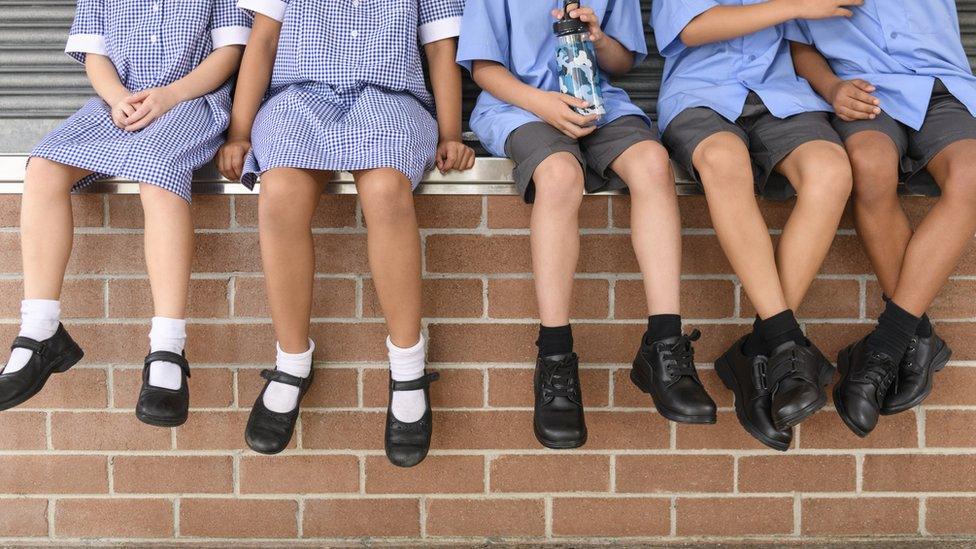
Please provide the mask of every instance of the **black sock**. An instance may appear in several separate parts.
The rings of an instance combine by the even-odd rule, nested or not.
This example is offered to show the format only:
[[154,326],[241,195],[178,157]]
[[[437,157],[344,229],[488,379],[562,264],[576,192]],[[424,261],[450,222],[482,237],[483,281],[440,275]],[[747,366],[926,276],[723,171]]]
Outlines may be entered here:
[[660,314],[648,316],[648,328],[645,334],[644,340],[646,344],[674,337],[679,337],[681,334],[681,316],[676,314]]
[[548,327],[540,325],[539,334],[536,344],[539,349],[539,357],[545,357],[568,354],[573,351],[573,339],[571,326],[567,325],[558,327]]
[[765,346],[765,351],[769,357],[777,347],[791,341],[801,345],[806,345],[806,339],[798,323],[792,310],[788,309],[760,322],[759,321],[758,332],[762,339]]
[[897,364],[901,361],[920,322],[920,318],[913,315],[900,307],[892,301],[888,301],[884,312],[880,315],[878,326],[868,337],[866,343],[869,350],[883,353],[890,357],[893,363]]
[[744,344],[742,351],[746,356],[753,357],[761,355],[765,353],[765,347],[762,338],[759,334],[759,328],[761,321],[760,317],[757,315],[754,321],[752,333],[751,331]]
[[[927,314],[923,314],[921,317],[917,328],[915,334],[920,337],[925,338],[931,337],[933,333],[933,327]],[[886,306],[892,299],[886,294],[882,294],[882,298]]]

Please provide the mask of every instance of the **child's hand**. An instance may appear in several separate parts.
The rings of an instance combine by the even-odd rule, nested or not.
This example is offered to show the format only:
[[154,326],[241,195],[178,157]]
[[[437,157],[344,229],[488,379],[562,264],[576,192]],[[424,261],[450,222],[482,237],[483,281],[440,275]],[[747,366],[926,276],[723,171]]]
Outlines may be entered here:
[[120,129],[125,130],[126,128],[126,119],[138,109],[139,105],[134,105],[126,101],[127,96],[123,96],[112,105],[111,110],[111,117],[114,125]]
[[216,157],[218,170],[226,179],[233,181],[239,181],[242,175],[245,158],[251,148],[251,144],[248,140],[240,139],[231,139],[224,144],[219,150]]
[[843,6],[860,6],[864,4],[864,0],[786,0],[795,2],[795,7],[797,11],[797,18],[804,19],[824,19],[836,17],[853,17],[853,12]]
[[531,111],[544,121],[571,138],[578,139],[590,134],[596,129],[595,122],[599,119],[599,115],[582,115],[572,110],[573,107],[580,108],[588,107],[589,103],[569,95],[558,92],[542,92]]
[[459,140],[444,140],[439,143],[436,155],[436,168],[443,174],[452,170],[464,171],[473,168],[475,161],[475,154],[473,149],[465,145]]
[[869,82],[859,79],[840,81],[832,88],[829,99],[836,113],[841,120],[848,121],[875,119],[881,112],[879,99],[870,94],[877,89]]
[[167,86],[144,90],[132,95],[124,100],[130,104],[139,107],[125,119],[125,130],[132,132],[143,129],[155,120],[163,116],[180,102],[177,93]]
[[[569,7],[569,17],[578,19],[587,24],[590,35],[590,39],[596,46],[605,38],[605,34],[602,28],[598,17],[593,9],[588,7],[580,7],[578,3],[576,8]],[[555,9],[551,12],[554,18],[561,19],[564,13],[562,9]]]

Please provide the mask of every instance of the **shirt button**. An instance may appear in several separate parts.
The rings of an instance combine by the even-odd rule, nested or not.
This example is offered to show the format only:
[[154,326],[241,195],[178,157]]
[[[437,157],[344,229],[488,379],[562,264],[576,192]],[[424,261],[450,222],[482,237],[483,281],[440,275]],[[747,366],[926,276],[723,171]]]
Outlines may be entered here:
[[359,32],[358,30],[354,30],[350,32],[351,37],[356,38],[359,36]]
[[896,32],[892,32],[890,35],[891,38],[894,39],[898,37],[898,33]]
[[749,61],[751,62],[756,60],[756,56],[754,55],[750,55],[748,58]]
[[150,41],[152,44],[156,44],[158,40],[158,38],[155,34],[150,37]]

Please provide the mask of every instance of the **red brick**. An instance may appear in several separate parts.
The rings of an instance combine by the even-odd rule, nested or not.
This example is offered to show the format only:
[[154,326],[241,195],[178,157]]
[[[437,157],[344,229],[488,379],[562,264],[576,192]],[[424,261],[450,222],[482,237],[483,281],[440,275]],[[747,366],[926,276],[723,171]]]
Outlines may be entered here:
[[481,224],[483,196],[441,196],[419,195],[415,197],[415,206],[418,222],[421,228],[475,228]]
[[630,235],[622,234],[590,234],[581,236],[580,245],[580,257],[578,271],[584,273],[611,273],[615,274],[639,272],[637,261],[632,248]]
[[[358,373],[355,369],[345,368],[329,368],[315,368],[312,385],[302,401],[303,408],[315,408],[356,407],[358,402],[358,391],[357,387]],[[239,406],[250,407],[256,399],[267,382],[264,378],[260,377],[258,369],[241,369],[238,373]]]
[[507,235],[447,235],[437,234],[426,237],[426,266],[428,271],[434,273],[474,273],[478,274],[513,273],[531,273],[531,263],[528,237]]
[[[495,279],[489,281],[488,291],[489,297],[489,316],[493,318],[534,319],[538,318],[538,312],[533,279]],[[607,318],[609,313],[608,295],[609,283],[605,280],[577,279],[574,284],[572,317],[578,319],[600,319]]]
[[870,264],[857,237],[853,235],[837,235],[826,258],[822,267],[822,274],[859,274],[872,272]]
[[43,390],[21,406],[27,408],[68,408],[72,409],[83,408],[105,408],[107,404],[106,371],[102,369],[74,367],[67,372],[50,377]]
[[520,412],[502,411],[483,412],[442,412],[434,414],[434,426],[432,448],[441,449],[532,449],[541,448],[533,433],[531,411]]
[[818,347],[829,360],[836,361],[838,353],[847,346],[854,343],[869,333],[873,327],[871,323],[855,324],[818,324],[806,323],[806,334]]
[[[104,223],[103,197],[96,195],[73,195],[71,198],[74,227],[101,227]],[[0,199],[0,227],[9,228],[20,228],[21,195],[3,195]]]
[[[858,318],[860,314],[860,289],[858,280],[815,279],[796,315],[801,318]],[[740,316],[747,318],[753,318],[757,312],[743,290],[742,295],[742,311]]]
[[262,271],[257,233],[206,233],[196,235],[194,257],[192,272],[198,273],[257,272]]
[[354,456],[316,456],[312,455],[292,456],[282,456],[246,456],[242,458],[240,466],[240,488],[242,493],[256,493],[260,494],[277,493],[290,494],[359,492],[359,460]]
[[55,525],[56,535],[60,537],[108,538],[161,538],[173,536],[173,505],[170,500],[160,499],[127,499],[114,500],[98,499],[62,499],[57,501],[55,509]]
[[315,269],[316,273],[332,274],[343,273],[364,273],[368,271],[365,234],[314,234],[316,265]]
[[[534,369],[522,368],[491,368],[489,372],[489,405],[493,407],[520,407],[531,408],[534,404],[533,381]],[[604,407],[608,406],[609,371],[602,368],[584,368],[580,370],[581,387],[585,405],[588,409]]]
[[976,455],[869,455],[865,456],[863,468],[863,490],[868,491],[923,492],[976,492]]
[[297,533],[297,502],[288,500],[224,499],[182,499],[180,505],[180,536],[226,538],[288,538],[295,537]]
[[[483,289],[481,280],[473,279],[425,279],[423,283],[423,316],[429,318],[474,318],[481,317],[483,312]],[[367,318],[383,318],[383,312],[372,279],[368,279],[364,281],[363,294],[363,316]]]
[[97,234],[75,234],[71,259],[68,265],[67,272],[71,274],[140,274],[145,272],[142,236],[133,234]]
[[114,489],[119,493],[158,493],[162,494],[189,493],[229,493],[233,491],[233,466],[231,457],[227,456],[114,456],[113,461]]
[[[936,320],[947,319],[960,319],[976,317],[976,304],[972,298],[976,290],[976,281],[963,279],[952,279],[947,282],[927,312],[929,316]],[[867,290],[866,313],[869,318],[877,318],[884,309],[884,303],[882,299],[882,291],[880,285],[874,281],[867,281]]]
[[473,536],[538,536],[543,534],[545,529],[544,506],[542,501],[522,499],[512,500],[493,499],[487,500],[461,499],[432,499],[427,502],[427,522],[426,531],[428,536],[448,536],[452,537]]
[[[191,408],[213,408],[228,407],[233,404],[233,384],[232,373],[229,369],[217,368],[195,368],[191,366],[191,376],[188,381]],[[114,382],[114,407],[119,408],[134,409],[137,401],[142,382],[142,369],[116,369],[113,374]]]
[[420,516],[419,501],[415,499],[312,499],[305,502],[303,533],[306,537],[345,538],[416,537],[420,536]]
[[19,241],[19,235],[15,233],[0,233],[0,272],[20,275],[23,269]]
[[388,357],[385,342],[389,333],[383,323],[314,323],[312,327],[311,337],[316,342],[316,349],[315,360],[320,361],[337,362],[386,361]]
[[[356,306],[356,281],[349,278],[336,279],[332,278],[316,278],[313,287],[312,318],[328,318],[351,317],[355,316]],[[270,317],[264,278],[260,277],[239,277],[234,278],[235,290],[235,317],[245,317],[266,318]]]
[[170,430],[147,425],[139,421],[130,413],[108,412],[56,412],[51,415],[52,444],[55,449],[80,450],[157,450],[170,448]]
[[48,533],[48,501],[43,499],[5,499],[0,502],[0,531],[6,537],[46,537]]
[[[148,279],[119,279],[109,281],[109,316],[113,318],[150,318],[154,316],[153,302]],[[187,318],[225,318],[229,315],[228,292],[228,279],[194,279],[190,281],[187,309]]]
[[929,405],[976,405],[976,368],[962,367],[948,367],[934,377],[933,391],[925,402]]
[[[482,408],[484,398],[484,371],[479,369],[460,369],[442,368],[436,370],[440,375],[439,381],[431,385],[430,393],[432,408]],[[364,369],[364,385],[363,390],[364,406],[386,408],[389,398],[389,372],[388,369]]]
[[[529,227],[532,206],[524,203],[522,197],[508,196],[493,196],[488,198],[487,220],[489,228],[496,229],[524,229]],[[602,228],[607,227],[608,219],[608,202],[607,197],[595,196],[584,197],[579,213],[579,223],[581,228]]]
[[490,461],[490,490],[497,493],[516,492],[550,493],[555,492],[607,492],[610,487],[610,460],[608,456],[584,455],[560,455],[532,456],[499,456]]
[[[104,300],[103,281],[91,279],[65,279],[61,297],[63,319],[94,318],[104,318]],[[0,280],[0,317],[20,320],[21,301],[23,297],[22,280],[16,279]]]
[[968,322],[954,322],[952,323],[939,323],[937,329],[939,333],[948,343],[953,351],[953,360],[964,361],[969,361],[976,360],[976,338],[971,337],[976,331],[976,323]]
[[[681,311],[684,318],[697,319],[712,319],[732,317],[734,312],[734,283],[729,280],[704,280],[693,279],[681,281]],[[618,280],[615,287],[615,301],[614,318],[646,319],[648,315],[643,280]]]
[[[385,412],[358,412],[331,411],[327,412],[303,412],[301,417],[302,427],[302,448],[311,448],[369,450],[377,450],[383,448],[383,435],[385,427]],[[440,420],[441,414],[434,414],[434,436],[444,428]]]
[[664,455],[644,456],[622,455],[616,457],[616,491],[624,493],[662,493],[731,492],[733,488],[733,458],[729,456],[694,456],[686,455],[678,456]]
[[[481,362],[528,362],[535,359],[537,350],[534,344],[536,334],[538,330],[536,324],[443,324],[431,323],[428,328],[430,339],[428,350],[428,359],[432,362],[466,363]],[[506,342],[503,346],[497,342]]]
[[211,364],[258,364],[265,366],[273,364],[275,353],[275,342],[272,326],[268,324],[189,324],[187,330],[188,334],[186,354],[192,363]]
[[860,438],[849,430],[836,413],[828,410],[813,416],[801,425],[801,444],[803,448],[827,449],[900,448],[917,448],[918,444],[917,426],[915,414],[910,412],[892,416],[882,417],[874,431],[866,438]]
[[554,498],[552,532],[556,536],[593,537],[638,537],[667,536],[670,531],[670,500],[661,498],[594,498]]
[[591,411],[586,416],[589,437],[587,443],[587,448],[600,449],[635,449],[666,448],[669,443],[669,429],[668,422],[659,415],[643,411],[635,412],[599,411],[595,412]]
[[[349,228],[357,226],[357,198],[353,195],[334,195],[332,196],[323,196],[312,220],[312,226],[316,228]],[[258,196],[236,196],[235,200],[236,220],[237,224],[243,227],[258,227]]]
[[[215,411],[197,412],[191,411],[187,422],[176,430],[176,447],[182,450],[233,450],[245,448],[244,431],[249,413],[249,408],[245,410],[229,412]],[[294,436],[288,448],[295,448],[296,441]]]
[[918,534],[918,500],[903,498],[819,498],[802,500],[802,535],[809,536],[868,535],[873,536]]
[[716,425],[696,425],[677,423],[676,441],[678,449],[732,449],[755,450],[768,450],[769,448],[748,434],[738,422],[735,412],[718,411]]
[[[230,220],[230,197],[222,196],[195,195],[191,208],[191,214],[194,222],[194,226],[198,229],[213,229],[228,228]],[[109,207],[109,226],[116,228],[139,229],[144,228],[144,215],[140,197],[136,195],[107,195]]]
[[793,502],[792,498],[709,498],[703,499],[677,498],[677,534],[681,536],[735,536],[789,534],[794,531]]
[[485,473],[484,458],[480,456],[437,455],[429,456],[417,466],[407,469],[393,466],[385,456],[367,456],[366,461],[365,477],[366,481],[365,488],[366,493],[385,494],[463,493],[483,493],[485,489]]
[[775,456],[747,456],[740,458],[738,489],[742,492],[850,492],[856,489],[856,464],[853,456],[789,455]]
[[976,423],[976,411],[950,410],[927,410],[926,415],[926,447],[976,447],[976,430],[972,428]]
[[976,535],[976,498],[928,498],[926,504],[926,514],[925,523],[928,533],[937,535],[944,534]]
[[83,494],[108,493],[108,473],[106,457],[100,456],[45,455],[24,455],[18,456],[0,456],[0,492],[12,494]]
[[46,448],[46,414],[41,412],[6,411],[0,422],[0,438],[3,442],[3,450],[37,450]]

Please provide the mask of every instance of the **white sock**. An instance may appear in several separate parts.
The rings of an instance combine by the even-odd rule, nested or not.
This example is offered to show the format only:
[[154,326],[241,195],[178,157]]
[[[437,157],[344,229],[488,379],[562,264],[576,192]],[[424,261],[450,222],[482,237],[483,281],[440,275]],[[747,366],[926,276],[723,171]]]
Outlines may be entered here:
[[[22,320],[19,336],[29,338],[40,342],[51,338],[57,331],[60,321],[61,308],[60,301],[53,300],[29,299],[22,301]],[[27,349],[18,348],[12,350],[7,365],[3,368],[3,373],[11,373],[21,370],[29,361],[33,352]]]
[[[422,334],[419,342],[411,347],[406,349],[395,346],[388,336],[387,341],[391,376],[394,381],[409,381],[419,379],[424,375],[425,363],[425,340]],[[394,391],[391,402],[391,411],[398,420],[407,423],[411,423],[421,420],[426,410],[426,401],[423,389],[409,391]]]
[[[186,321],[182,319],[173,319],[161,317],[153,317],[150,335],[150,352],[166,351],[182,355],[185,346],[186,338]],[[149,376],[149,385],[174,390],[180,389],[182,382],[182,369],[176,363],[161,361],[155,361],[150,365]]]
[[[272,381],[264,393],[263,400],[264,406],[273,412],[282,413],[289,413],[297,407],[300,393],[299,387]],[[302,378],[306,378],[310,375],[312,367],[312,357],[314,350],[314,343],[309,339],[309,349],[302,353],[294,354],[284,352],[279,345],[277,346],[276,369],[291,375]]]

